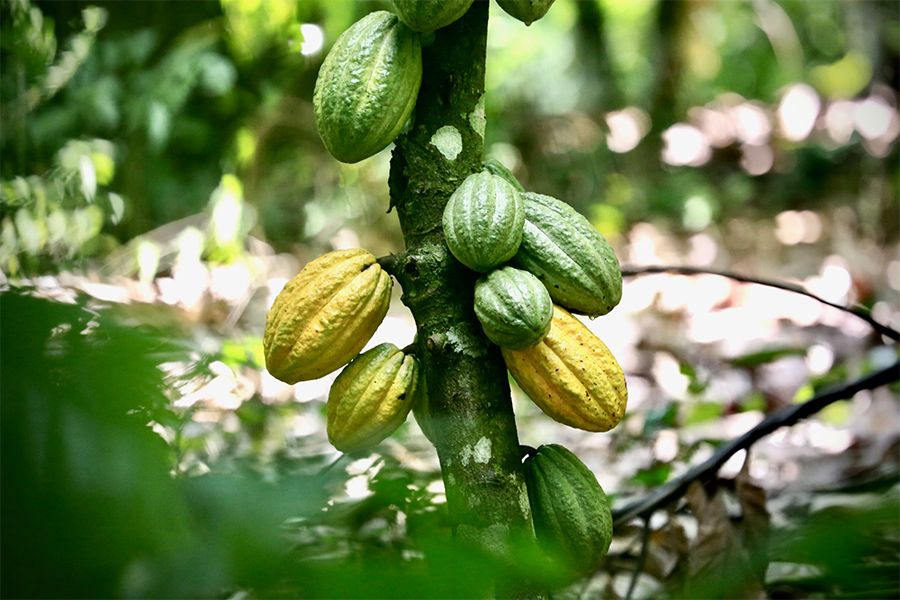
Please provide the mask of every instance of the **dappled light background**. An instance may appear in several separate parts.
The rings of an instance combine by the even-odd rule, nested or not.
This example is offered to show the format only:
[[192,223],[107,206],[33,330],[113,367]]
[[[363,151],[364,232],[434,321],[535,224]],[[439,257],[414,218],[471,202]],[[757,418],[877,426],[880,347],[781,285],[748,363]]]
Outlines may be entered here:
[[[339,456],[325,438],[324,402],[335,375],[289,387],[265,371],[261,339],[267,309],[286,282],[310,260],[329,250],[362,246],[381,256],[404,247],[395,214],[387,211],[390,149],[352,166],[330,158],[315,131],[311,99],[317,70],[336,37],[360,16],[390,3],[340,0],[221,0],[217,2],[11,2],[2,5],[0,278],[5,294],[15,290],[160,331],[182,350],[158,360],[168,416],[146,419],[167,448],[167,471],[181,479],[248,472],[270,483],[315,473]],[[545,18],[527,28],[491,5],[484,105],[486,154],[509,167],[527,189],[567,200],[609,238],[623,266],[682,265],[791,282],[833,303],[864,306],[880,322],[900,328],[898,105],[900,15],[893,2],[558,0]],[[521,444],[562,443],[583,458],[618,506],[678,476],[778,408],[808,399],[827,386],[891,364],[897,352],[858,318],[794,293],[707,274],[639,274],[626,278],[622,302],[611,314],[585,323],[609,346],[627,373],[629,400],[627,419],[610,434],[587,434],[552,422],[513,385],[513,398]],[[869,507],[886,487],[895,498],[900,424],[895,391],[884,387],[839,403],[733,457],[719,475],[733,479],[743,470],[767,495],[773,531],[794,531],[798,515],[814,515],[853,490],[855,507]],[[411,418],[371,456],[340,462],[330,473],[322,503],[332,521],[294,514],[265,535],[288,539],[299,561],[332,561],[370,547],[388,548],[400,562],[422,558],[407,523],[423,514],[441,514],[445,500],[436,455]],[[702,538],[703,520],[659,514],[653,522],[656,560],[638,580],[637,597],[658,595]],[[608,565],[579,592],[625,596],[639,544],[637,525],[618,530]],[[108,573],[114,593],[164,593],[173,564],[133,560]],[[173,591],[187,596],[236,591],[245,585],[220,539],[222,554],[202,556],[210,577]],[[412,342],[416,328],[396,286],[392,309],[367,347],[389,341],[401,347]],[[783,556],[764,574],[770,591],[795,580],[806,550],[785,543]],[[826,594],[846,581],[816,577]],[[173,562],[197,558],[198,546],[191,546]]]

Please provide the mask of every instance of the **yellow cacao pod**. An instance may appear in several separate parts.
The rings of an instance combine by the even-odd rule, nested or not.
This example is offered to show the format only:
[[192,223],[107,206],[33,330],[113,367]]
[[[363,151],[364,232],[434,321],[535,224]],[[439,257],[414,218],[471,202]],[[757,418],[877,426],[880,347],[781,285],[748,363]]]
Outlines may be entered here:
[[555,306],[549,334],[535,346],[521,350],[501,349],[508,368],[519,385],[534,402],[552,419],[572,427],[589,431],[608,431],[620,422],[624,415],[627,401],[627,390],[623,371],[607,346],[584,325],[563,308]]
[[332,251],[308,263],[298,275],[288,282],[276,299],[268,314],[264,338],[264,347],[267,370],[275,377],[289,384],[321,377],[344,365],[357,355],[373,334],[383,319],[389,307],[392,284],[390,276],[382,270],[371,253],[362,249]]
[[339,450],[347,454],[370,449],[387,437],[404,422],[415,400],[419,369],[414,356],[406,355],[393,344],[387,343],[377,346],[358,356],[340,373],[331,388],[327,404],[327,432],[329,441]]

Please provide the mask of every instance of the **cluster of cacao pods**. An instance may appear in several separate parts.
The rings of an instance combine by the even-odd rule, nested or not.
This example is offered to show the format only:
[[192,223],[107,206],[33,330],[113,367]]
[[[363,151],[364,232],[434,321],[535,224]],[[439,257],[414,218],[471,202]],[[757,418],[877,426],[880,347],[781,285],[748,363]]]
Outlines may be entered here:
[[[464,15],[474,0],[392,0],[396,14],[385,11],[372,12],[355,23],[338,38],[321,66],[315,86],[313,102],[317,129],[328,151],[341,162],[354,163],[374,155],[394,141],[412,115],[422,78],[421,36],[451,24]],[[508,13],[528,25],[546,14],[554,0],[498,0],[498,4]]]
[[[498,162],[487,161],[482,171],[468,176],[448,200],[442,223],[448,248],[462,264],[482,274],[475,287],[474,310],[487,337],[500,347],[507,368],[528,396],[553,420],[588,431],[608,431],[623,418],[627,397],[623,371],[604,343],[570,313],[598,316],[608,313],[621,299],[622,284],[618,261],[606,240],[575,209],[555,198],[525,191],[513,175]],[[425,435],[434,442],[422,370],[413,354],[386,342],[359,354],[384,318],[391,300],[392,280],[369,251],[356,249],[330,252],[308,263],[280,292],[267,316],[264,343],[266,367],[273,376],[290,384],[322,377],[344,366],[330,389],[327,405],[327,438],[338,449],[349,454],[371,449],[397,429],[414,407]],[[314,92],[316,126],[328,151],[339,161],[353,163],[373,155],[394,141],[412,116],[422,79],[421,35],[451,24],[466,12],[474,0],[393,0],[395,12],[375,11],[358,21],[339,37],[321,67]],[[606,553],[613,533],[608,500],[594,475],[574,454],[559,445],[551,444],[528,450],[523,466],[536,535],[542,549],[571,575],[590,573]],[[496,0],[502,9],[527,25],[544,16],[554,0]]]
[[329,440],[339,450],[349,453],[370,449],[391,434],[406,418],[411,409],[419,379],[416,358],[391,344],[382,344],[359,354],[384,318],[390,303],[392,279],[381,267],[371,253],[361,248],[330,252],[310,262],[280,292],[268,314],[263,342],[267,370],[275,377],[290,384],[321,377],[347,365],[332,384],[327,403],[327,429]]
[[608,313],[621,299],[622,283],[620,267],[612,248],[584,217],[567,204],[552,197],[526,192],[504,166],[494,162],[485,164],[485,169],[466,178],[449,199],[443,217],[443,229],[450,252],[465,266],[485,274],[475,283],[474,310],[487,337],[500,347],[508,369],[527,395],[550,417],[567,425],[589,431],[608,431],[623,418],[627,396],[623,371],[605,344],[568,311],[597,316]]

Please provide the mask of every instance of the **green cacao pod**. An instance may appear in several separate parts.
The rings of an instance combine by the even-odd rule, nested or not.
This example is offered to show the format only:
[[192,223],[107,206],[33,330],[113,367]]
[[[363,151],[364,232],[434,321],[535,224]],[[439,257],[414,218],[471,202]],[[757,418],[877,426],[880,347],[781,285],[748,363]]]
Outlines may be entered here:
[[393,141],[413,112],[422,76],[421,50],[418,36],[388,11],[376,11],[359,20],[339,37],[323,62],[316,83],[313,100],[317,129],[329,152],[340,162],[354,163],[374,155]]
[[550,444],[540,446],[535,453],[527,457],[523,466],[536,536],[541,548],[574,576],[582,576],[594,571],[608,551],[612,538],[612,517],[608,500],[594,474],[572,452],[560,445]]
[[552,301],[544,285],[533,274],[509,266],[494,270],[476,282],[474,308],[477,316],[487,337],[494,343],[505,348],[521,349],[536,344],[549,332],[553,311]]
[[327,432],[329,440],[335,448],[347,454],[371,449],[392,433],[405,421],[415,398],[418,370],[417,360],[388,342],[377,346],[356,357],[338,376],[331,387],[327,403]]
[[474,0],[393,0],[393,4],[398,16],[407,26],[416,31],[426,33],[446,26],[463,16]]
[[362,249],[332,251],[312,261],[280,291],[268,314],[264,338],[264,350],[267,369],[275,377],[289,384],[321,377],[344,365],[360,352],[382,321],[389,307],[392,285],[391,277],[380,267],[371,253]]
[[525,215],[522,198],[513,186],[503,179],[486,171],[469,175],[451,196],[443,214],[443,229],[448,246],[455,257],[462,263],[475,271],[486,272],[511,259],[516,253],[521,242]]
[[525,189],[509,169],[499,161],[490,157],[482,163],[483,169],[495,175],[503,178],[521,193],[525,192]]
[[608,431],[620,422],[624,415],[627,402],[627,390],[623,370],[605,344],[577,319],[560,306],[555,306],[550,331],[540,343],[522,350],[501,349],[507,367],[521,388],[548,416],[563,424],[588,431]]
[[522,194],[526,216],[522,243],[514,260],[515,264],[537,276],[545,285],[555,302],[575,312],[595,316],[606,314],[620,302],[622,291],[622,277],[618,261],[612,248],[601,234],[580,214],[567,204],[549,196],[527,192]]
[[498,5],[506,12],[510,15],[528,25],[544,16],[548,11],[555,0],[497,0]]

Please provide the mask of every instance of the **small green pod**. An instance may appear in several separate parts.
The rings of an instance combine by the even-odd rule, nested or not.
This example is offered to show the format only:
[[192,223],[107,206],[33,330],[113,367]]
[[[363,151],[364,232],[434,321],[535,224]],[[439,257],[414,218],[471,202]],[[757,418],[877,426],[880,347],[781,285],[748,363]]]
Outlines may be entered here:
[[393,433],[405,421],[415,399],[419,368],[415,357],[405,354],[393,344],[387,343],[376,346],[356,357],[338,376],[331,387],[327,403],[327,432],[329,440],[335,448],[346,453],[352,453],[369,450]]
[[393,0],[393,4],[398,17],[409,27],[417,32],[427,33],[446,26],[461,18],[472,4],[473,0]]
[[476,282],[474,308],[477,316],[487,337],[494,343],[503,348],[522,349],[536,344],[544,338],[550,329],[553,312],[552,299],[541,281],[528,272],[506,266],[493,271]]
[[548,11],[555,0],[497,0],[498,5],[507,13],[523,23],[527,26],[543,17]]
[[512,258],[516,253],[521,242],[525,217],[522,195],[506,180],[487,171],[469,175],[451,196],[443,214],[443,230],[448,247],[454,256],[470,269],[481,272],[487,272]]

